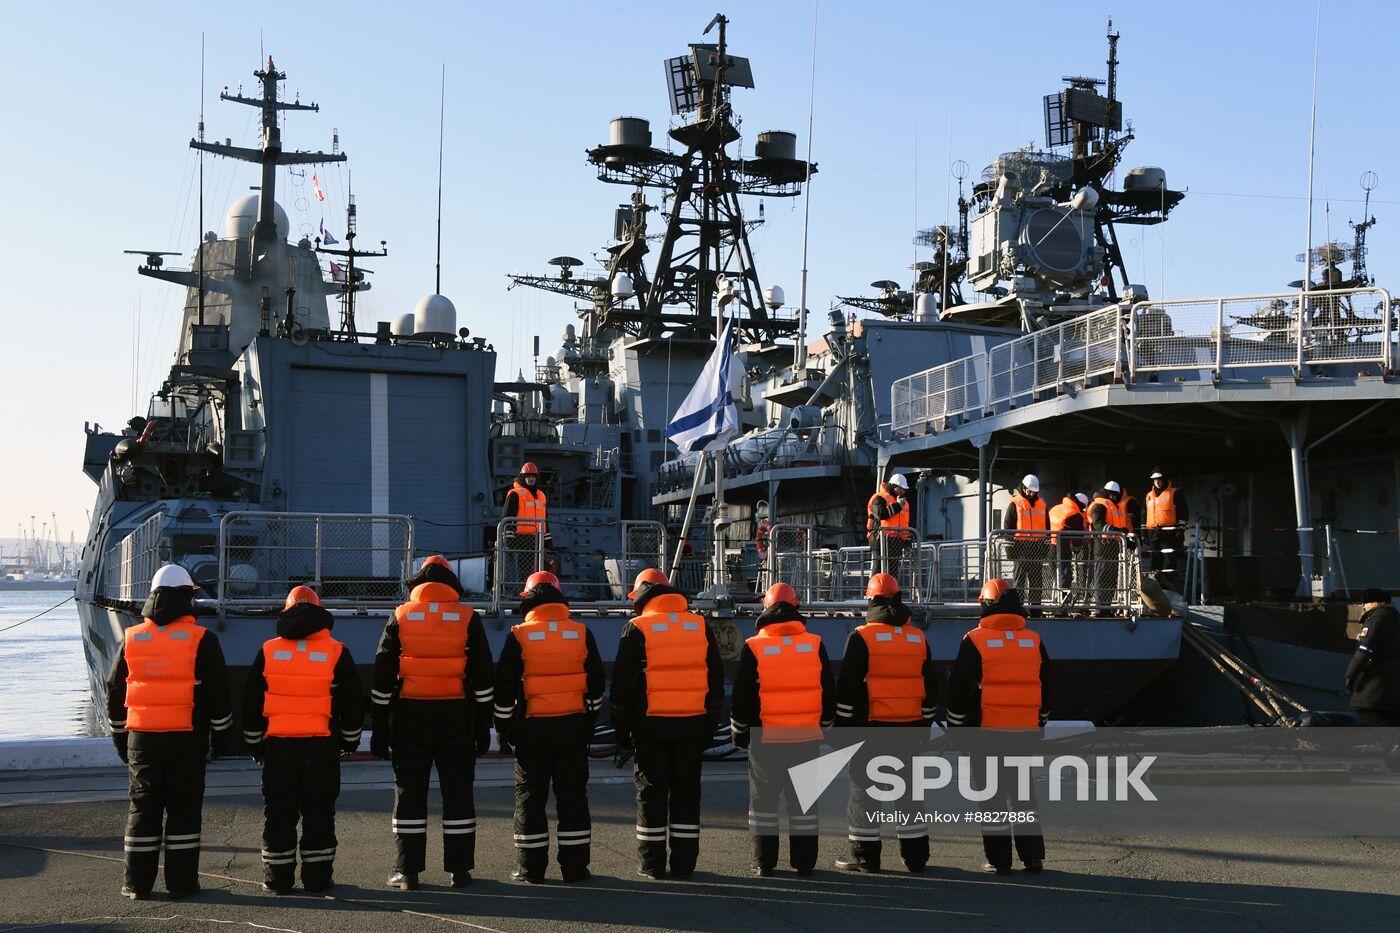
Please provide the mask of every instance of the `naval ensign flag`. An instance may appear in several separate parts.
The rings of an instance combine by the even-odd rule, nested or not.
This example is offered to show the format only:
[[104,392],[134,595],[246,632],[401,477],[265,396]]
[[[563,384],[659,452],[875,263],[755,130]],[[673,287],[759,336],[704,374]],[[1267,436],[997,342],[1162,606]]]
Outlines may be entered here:
[[684,452],[720,450],[739,434],[739,419],[735,396],[741,375],[734,358],[734,322],[731,318],[696,384],[682,403],[666,431],[666,436]]

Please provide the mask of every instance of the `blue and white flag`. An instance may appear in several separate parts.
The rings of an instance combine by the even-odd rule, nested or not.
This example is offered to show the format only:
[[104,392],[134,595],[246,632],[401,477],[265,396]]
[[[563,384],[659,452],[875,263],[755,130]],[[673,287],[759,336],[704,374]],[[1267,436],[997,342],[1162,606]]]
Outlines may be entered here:
[[667,438],[672,441],[684,452],[708,452],[721,449],[740,433],[738,412],[734,393],[742,373],[734,358],[734,324],[731,318],[697,382],[680,406],[666,430]]
[[339,241],[331,235],[325,226],[324,219],[322,217],[320,226],[321,240],[324,245],[336,245]]

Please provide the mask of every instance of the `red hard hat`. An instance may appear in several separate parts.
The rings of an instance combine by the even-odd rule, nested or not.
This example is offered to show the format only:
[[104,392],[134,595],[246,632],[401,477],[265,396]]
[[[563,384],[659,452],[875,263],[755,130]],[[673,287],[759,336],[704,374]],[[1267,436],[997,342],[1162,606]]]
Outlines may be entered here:
[[635,599],[644,584],[670,585],[667,577],[661,570],[654,568],[646,568],[636,576],[632,590],[628,595],[627,599]]
[[539,471],[537,466],[532,462],[525,462],[520,471],[521,475],[538,475]]
[[888,573],[881,572],[874,575],[870,578],[865,595],[869,597],[887,597],[897,595],[902,591],[896,578]]
[[794,607],[800,605],[797,595],[791,586],[785,583],[778,583],[773,585],[767,590],[763,602],[765,608],[770,607],[776,603],[786,603]]
[[559,579],[552,573],[548,571],[539,571],[530,575],[526,582],[522,591],[519,595],[525,596],[536,587],[543,584],[549,584],[557,589],[560,585]]
[[433,565],[441,566],[448,569],[451,569],[450,565],[446,559],[440,555],[432,555],[423,560],[422,567]]
[[291,590],[286,598],[284,605],[284,611],[288,610],[297,604],[308,603],[319,606],[322,604],[318,595],[311,587],[304,585],[298,585]]
[[1012,585],[1002,578],[994,578],[985,582],[979,595],[979,604],[988,605],[996,602],[1013,590]]

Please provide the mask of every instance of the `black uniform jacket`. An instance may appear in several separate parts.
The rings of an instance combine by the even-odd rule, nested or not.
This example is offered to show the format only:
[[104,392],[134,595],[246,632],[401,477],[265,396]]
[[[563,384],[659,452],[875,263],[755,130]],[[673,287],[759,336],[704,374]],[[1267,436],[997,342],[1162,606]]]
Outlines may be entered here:
[[[724,700],[723,666],[713,629],[705,626],[708,647],[706,657],[708,688],[705,700],[706,712],[692,717],[654,717],[647,715],[647,664],[645,635],[630,620],[623,628],[613,666],[611,690],[611,720],[615,727],[643,739],[709,740],[713,735],[716,722]],[[679,590],[663,585],[645,584],[634,604],[635,613],[640,616],[652,599],[665,594],[679,594]]]
[[[214,734],[216,744],[226,741],[233,724],[227,669],[219,640],[211,630],[201,637],[196,653],[193,728],[190,733],[128,733],[126,728],[127,712],[126,702],[128,670],[123,647],[107,678],[107,714],[114,744],[121,755],[130,747],[139,747],[144,743],[168,743],[174,741],[190,741],[202,751],[208,747],[210,729]],[[163,588],[152,591],[143,607],[142,617],[163,626],[195,613],[192,594],[182,588]]]
[[[836,714],[838,726],[858,726],[871,725],[868,716],[868,695],[866,680],[869,670],[869,650],[864,638],[853,630],[848,637],[836,683]],[[924,685],[924,696],[922,702],[922,721],[929,724],[936,718],[939,695],[942,687],[942,676],[938,666],[932,659],[926,638],[924,644],[925,657],[922,670]],[[900,626],[907,624],[910,619],[910,611],[904,604],[885,597],[874,597],[866,615],[868,621]],[[893,725],[888,722],[877,725]]]
[[1393,605],[1383,604],[1368,611],[1362,618],[1362,628],[1357,649],[1346,671],[1346,684],[1352,695],[1351,703],[1354,708],[1400,712],[1400,614]]
[[[355,663],[347,645],[342,647],[333,672],[331,699],[330,739],[339,743],[344,751],[354,751],[358,746],[364,721],[364,692]],[[264,740],[268,723],[264,713],[264,703],[268,688],[265,672],[265,653],[260,649],[251,663],[242,701],[242,719],[244,739],[250,744]],[[298,603],[279,615],[276,626],[277,636],[297,641],[333,627],[334,618],[328,610],[311,603]],[[298,741],[280,737],[277,741]]]
[[[736,737],[762,725],[757,658],[746,641],[742,650],[732,692],[731,725]],[[836,689],[833,669],[824,645],[818,647],[821,666],[821,723],[824,728],[834,724],[836,711]],[[769,624],[787,621],[806,622],[797,608],[786,603],[778,602],[764,610],[756,620],[756,628],[760,630]]]
[[[607,677],[606,671],[592,632],[585,628],[586,652],[584,671],[586,680],[583,712],[564,716],[530,717],[524,697],[524,665],[522,649],[513,631],[507,636],[496,669],[494,697],[496,727],[503,740],[516,745],[528,745],[532,743],[589,742],[603,703]],[[518,612],[523,617],[536,607],[551,604],[568,604],[563,594],[553,586],[543,584],[533,589],[520,604]]]

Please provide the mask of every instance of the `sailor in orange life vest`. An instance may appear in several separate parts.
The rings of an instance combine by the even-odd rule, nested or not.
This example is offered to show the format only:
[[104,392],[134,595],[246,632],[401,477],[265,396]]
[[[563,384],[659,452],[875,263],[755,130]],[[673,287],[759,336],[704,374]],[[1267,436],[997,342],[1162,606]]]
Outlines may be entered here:
[[[926,740],[937,710],[942,681],[923,632],[911,623],[910,610],[903,604],[900,586],[893,576],[879,572],[868,581],[866,621],[849,635],[836,685],[836,726],[885,727],[879,740],[868,738],[850,764],[851,788],[847,814],[850,854],[835,860],[838,870],[879,872],[882,846],[879,825],[871,817],[882,805],[866,795],[864,774],[871,758],[891,754],[905,761],[918,752]],[[929,858],[928,823],[912,823],[897,830],[901,858],[909,872],[922,873]]]
[[1119,583],[1119,565],[1123,545],[1135,550],[1137,544],[1128,515],[1122,504],[1122,490],[1119,483],[1109,480],[1091,502],[1087,514],[1090,531],[1103,534],[1116,533],[1122,536],[1098,538],[1092,542],[1091,559],[1095,566],[1097,580],[1094,615],[1106,615],[1111,613],[1110,607],[1115,601]]
[[1004,511],[1002,529],[1015,532],[1007,546],[1008,556],[1013,560],[1013,579],[1017,588],[1032,606],[1038,607],[1044,603],[1044,571],[1050,562],[1052,554],[1047,503],[1039,496],[1040,482],[1035,474],[1026,474]]
[[1146,514],[1144,523],[1146,543],[1151,549],[1150,570],[1159,573],[1165,571],[1174,575],[1184,549],[1184,529],[1190,513],[1185,498],[1159,468],[1151,473],[1152,487],[1145,496]]
[[196,623],[193,580],[182,566],[171,564],[157,570],[142,611],[144,622],[126,629],[123,647],[107,679],[107,714],[117,754],[129,767],[130,804],[124,839],[125,873],[122,895],[136,900],[148,898],[156,878],[162,843],[165,849],[165,884],[172,899],[199,892],[198,874],[206,753],[212,748],[215,756],[228,754],[233,734],[227,670],[217,635]]
[[513,880],[541,883],[548,864],[549,830],[546,807],[551,785],[555,794],[557,857],[563,881],[571,884],[590,878],[591,820],[587,795],[588,747],[603,700],[606,672],[591,631],[573,619],[555,574],[540,570],[527,579],[518,611],[525,617],[506,638],[497,667],[495,690],[496,727],[503,751],[515,745],[515,791],[514,836],[519,866],[510,873]]
[[410,602],[398,607],[385,628],[376,653],[371,694],[373,718],[371,750],[375,757],[392,759],[395,779],[395,797],[392,823],[396,846],[395,869],[386,883],[399,890],[415,890],[426,865],[427,797],[432,771],[436,767],[442,798],[443,866],[457,888],[470,883],[474,864],[476,817],[474,802],[474,760],[490,748],[494,667],[484,628],[472,608],[459,602],[463,588],[444,558],[434,554],[407,583],[411,586]]
[[611,717],[621,749],[635,748],[634,776],[637,789],[636,835],[640,860],[638,874],[657,880],[667,875],[667,843],[670,839],[670,877],[685,880],[694,872],[699,848],[702,755],[710,743],[724,698],[723,668],[717,641],[703,617],[691,611],[686,598],[659,569],[641,570],[629,595],[636,615],[623,627],[613,666],[611,690]]
[[505,499],[502,518],[520,518],[511,534],[522,537],[532,537],[539,534],[544,534],[544,545],[547,550],[552,546],[552,539],[548,531],[547,514],[547,497],[539,487],[539,469],[533,462],[525,462]]
[[[1004,579],[988,579],[980,592],[981,622],[963,638],[952,669],[948,697],[948,721],[951,728],[979,726],[984,730],[1032,733],[1049,719],[1048,656],[1038,634],[1026,627],[1026,615],[1017,592]],[[1002,875],[1011,873],[1013,838],[1016,852],[1028,872],[1040,872],[1046,852],[1040,826],[1036,821],[1021,821],[996,823],[984,824],[983,841],[986,860],[982,870]],[[1035,813],[1034,794],[1020,800],[1017,788],[1017,770],[1002,765],[997,776],[997,795],[984,804],[985,809]],[[977,736],[958,731],[957,741],[975,770],[974,787],[987,787],[987,755],[977,753]],[[999,744],[997,754],[1004,754]]]
[[[1050,508],[1048,517],[1058,572],[1057,582],[1061,591],[1060,602],[1061,609],[1068,610],[1083,603],[1087,588],[1085,558],[1087,551],[1087,541],[1083,536],[1075,534],[1065,535],[1058,532],[1082,533],[1087,530],[1084,509],[1090,505],[1089,497],[1082,492],[1064,496],[1062,502]],[[1079,586],[1075,586],[1076,570],[1079,576]]]
[[[908,484],[904,475],[896,473],[880,486],[867,503],[867,535],[873,554],[880,555],[882,547],[886,558],[883,569],[897,576],[903,559],[910,549],[910,537],[908,529],[912,523],[912,508],[908,499]],[[877,529],[889,529],[877,535]]]
[[[749,749],[749,825],[753,840],[753,874],[765,877],[772,874],[777,864],[779,845],[779,798],[785,796],[789,823],[789,861],[800,876],[811,876],[818,856],[817,815],[802,813],[787,769],[817,757],[824,729],[835,723],[836,697],[833,670],[819,635],[807,632],[794,590],[786,583],[771,585],[764,598],[764,610],[756,619],[757,634],[747,639],[740,656],[732,693],[731,728],[735,746]],[[757,730],[758,742],[750,741]]]
[[351,652],[329,634],[335,620],[311,587],[299,585],[290,591],[276,623],[277,636],[267,641],[251,663],[243,698],[242,717],[244,736],[254,760],[263,765],[262,787],[265,805],[262,851],[264,890],[281,895],[291,892],[297,863],[297,822],[301,821],[300,859],[302,885],[307,892],[321,892],[333,887],[333,863],[336,851],[335,804],[340,788],[340,756],[357,750],[364,721],[363,690]]

